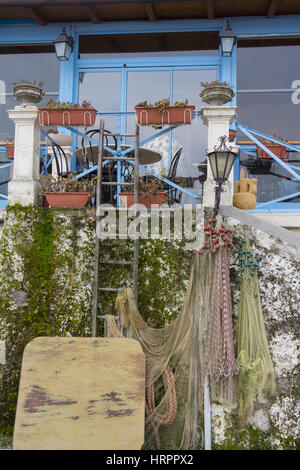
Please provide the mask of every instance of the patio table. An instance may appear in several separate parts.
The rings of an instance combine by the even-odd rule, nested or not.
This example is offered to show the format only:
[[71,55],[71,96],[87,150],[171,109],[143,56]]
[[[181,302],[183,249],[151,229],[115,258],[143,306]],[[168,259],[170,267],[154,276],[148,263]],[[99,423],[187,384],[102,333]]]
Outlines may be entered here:
[[[98,146],[94,145],[90,146],[89,145],[84,148],[80,148],[75,151],[75,155],[80,161],[87,160],[96,164],[97,160],[98,152]],[[141,147],[139,149],[139,163],[144,166],[147,165],[159,162],[162,158],[161,154],[152,150]],[[134,148],[131,152],[127,153],[126,155],[129,160],[134,160]],[[133,146],[131,145],[124,144],[120,146],[120,150],[124,151]],[[113,156],[109,151],[106,151],[104,158],[105,160],[105,156]],[[116,148],[114,144],[106,146],[114,150]]]

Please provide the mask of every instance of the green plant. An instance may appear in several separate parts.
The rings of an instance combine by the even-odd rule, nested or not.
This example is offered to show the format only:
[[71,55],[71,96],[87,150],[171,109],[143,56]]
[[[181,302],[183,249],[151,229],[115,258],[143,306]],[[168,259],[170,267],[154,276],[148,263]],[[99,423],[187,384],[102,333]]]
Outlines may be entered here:
[[[165,190],[164,189],[164,183],[160,180],[150,175],[146,175],[139,178],[139,193],[146,199],[151,199],[157,192]],[[131,192],[135,191],[133,186],[129,186],[126,190],[126,192]],[[131,180],[133,183],[134,179],[134,175],[132,175]]]
[[78,179],[74,179],[76,174],[77,173],[70,173],[67,177],[57,176],[58,177],[48,176],[41,176],[40,181],[44,192],[57,192],[61,193],[70,192],[86,192],[93,193],[95,187],[94,183],[97,177],[93,178],[92,180]]
[[209,82],[200,82],[200,85],[204,88],[213,87],[218,86],[227,87],[231,89],[232,89],[232,87],[229,83],[225,81],[223,82],[216,80]]
[[[156,107],[158,111],[162,113],[167,110],[170,105],[170,100],[169,98],[165,98],[159,100],[153,104],[151,104],[146,101],[141,102],[136,105],[136,107],[146,107],[144,108],[152,107]],[[177,101],[176,101],[173,106],[178,107],[184,107],[188,105],[188,101],[187,99],[181,102]]]
[[51,98],[49,98],[47,103],[44,107],[58,110],[73,109],[88,109],[92,107],[91,103],[85,100],[83,100],[81,104],[77,103],[67,102],[63,102],[55,101]]
[[34,85],[40,88],[42,88],[44,84],[44,82],[43,81],[39,81],[37,84],[36,80],[32,81],[24,79],[22,79],[18,82],[13,82],[11,83],[15,86],[23,84]]

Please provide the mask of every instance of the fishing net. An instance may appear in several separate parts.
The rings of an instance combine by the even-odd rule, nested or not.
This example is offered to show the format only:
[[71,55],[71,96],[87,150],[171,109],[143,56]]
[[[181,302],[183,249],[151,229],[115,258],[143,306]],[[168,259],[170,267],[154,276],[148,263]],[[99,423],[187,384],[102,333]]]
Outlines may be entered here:
[[241,268],[242,278],[240,292],[239,312],[237,334],[237,356],[239,372],[238,381],[239,415],[242,422],[247,421],[252,414],[253,410],[253,404],[256,397],[262,395],[274,394],[276,389],[275,376],[272,362],[269,351],[262,311],[257,275],[258,264],[250,248],[249,238],[246,236],[242,239],[243,245],[243,249],[241,250],[239,262]]
[[161,329],[153,329],[146,324],[138,310],[131,287],[123,290],[117,298],[116,305],[119,312],[120,322],[119,326],[113,316],[106,316],[108,335],[135,338],[142,346],[146,360],[146,406],[145,449],[193,449],[202,447],[202,417],[204,381],[207,374],[210,376],[212,400],[217,400],[229,405],[235,404],[237,364],[234,356],[231,311],[231,300],[229,280],[228,253],[232,246],[230,230],[221,225],[218,229],[214,227],[215,218],[206,222],[204,228],[205,240],[201,249],[195,251],[189,281],[182,311],[173,323]]

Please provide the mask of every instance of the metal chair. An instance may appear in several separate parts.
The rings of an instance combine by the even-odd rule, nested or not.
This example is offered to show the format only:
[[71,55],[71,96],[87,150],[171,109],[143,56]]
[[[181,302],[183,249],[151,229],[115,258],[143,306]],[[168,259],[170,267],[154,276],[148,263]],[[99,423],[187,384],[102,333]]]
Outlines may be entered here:
[[[182,151],[182,147],[177,150],[177,151],[173,157],[171,163],[168,173],[167,178],[169,180],[172,182],[176,182],[176,176],[179,160],[181,156]],[[180,203],[182,196],[182,192],[177,189],[172,187],[167,184],[166,183],[165,188],[165,189],[169,191],[169,197],[168,204],[171,205],[175,203]]]
[[[83,136],[82,141],[82,149],[84,158],[82,166],[80,169],[80,171],[94,167],[98,164],[98,152],[95,147],[98,147],[89,140],[86,146],[86,140]],[[116,197],[116,188],[114,188],[110,184],[110,186],[103,186],[102,202],[107,203],[114,204]],[[112,182],[117,170],[116,169],[116,162],[110,161],[103,168],[103,181],[107,181]],[[113,140],[115,148],[117,148],[117,139],[113,134],[112,136],[104,136],[105,140],[105,145],[109,147],[109,137],[111,137]],[[99,129],[92,129],[87,131],[85,135],[91,137],[91,138],[100,133]],[[96,171],[87,174],[87,178],[91,179],[95,177]],[[112,133],[108,130],[104,130],[105,133]],[[91,203],[93,207],[93,199]]]

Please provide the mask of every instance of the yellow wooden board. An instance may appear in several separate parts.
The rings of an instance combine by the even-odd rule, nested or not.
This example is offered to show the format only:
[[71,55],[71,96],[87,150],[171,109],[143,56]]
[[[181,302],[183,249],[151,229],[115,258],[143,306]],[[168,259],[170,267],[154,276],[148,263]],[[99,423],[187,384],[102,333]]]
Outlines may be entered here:
[[140,344],[133,339],[113,338],[39,337],[29,342],[24,351],[15,425],[13,441],[13,450],[105,450],[124,450],[140,449],[144,440],[145,385],[145,359]]

